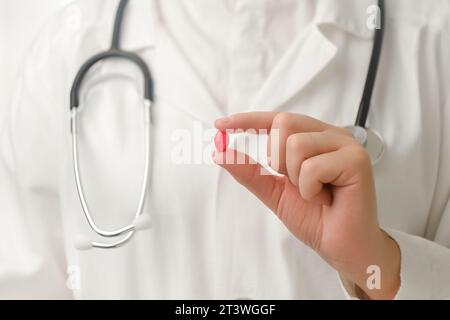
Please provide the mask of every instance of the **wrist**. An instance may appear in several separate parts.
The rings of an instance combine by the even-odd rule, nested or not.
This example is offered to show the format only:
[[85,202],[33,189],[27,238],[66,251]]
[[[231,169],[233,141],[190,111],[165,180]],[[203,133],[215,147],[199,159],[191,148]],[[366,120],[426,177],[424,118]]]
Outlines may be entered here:
[[400,249],[397,243],[387,234],[383,230],[379,229],[376,236],[372,238],[372,245],[368,248],[364,250],[366,254],[362,254],[359,258],[355,259],[355,263],[350,272],[341,272],[341,275],[347,280],[353,283],[371,299],[376,299],[387,300],[395,298],[400,286]]

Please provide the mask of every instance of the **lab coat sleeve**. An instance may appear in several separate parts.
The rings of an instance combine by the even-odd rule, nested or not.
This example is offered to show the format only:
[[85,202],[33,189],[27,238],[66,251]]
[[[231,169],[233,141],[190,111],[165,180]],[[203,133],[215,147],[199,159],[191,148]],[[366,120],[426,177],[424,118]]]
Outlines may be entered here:
[[[401,299],[450,299],[450,165],[450,83],[447,71],[447,77],[441,80],[447,97],[441,112],[441,143],[440,166],[433,204],[431,208],[425,237],[430,240],[410,235],[396,230],[385,229],[399,245],[401,250],[401,286],[396,298]],[[449,39],[446,43],[445,51],[447,56],[445,65],[447,70],[450,63]]]
[[[395,298],[401,300],[410,299],[450,299],[450,249],[431,241],[418,237],[409,235],[399,231],[386,229],[386,231],[394,238],[399,245],[401,250],[401,275],[400,273],[401,284],[400,288]],[[450,224],[446,225],[450,228]]]
[[[441,122],[437,124],[441,127],[440,142],[439,169],[433,200],[423,237],[415,236],[401,231],[388,228],[383,228],[399,245],[401,253],[401,269],[400,273],[401,285],[395,299],[405,300],[410,299],[450,299],[450,164],[450,75],[447,70],[450,65],[450,25],[447,20],[446,26],[443,30],[443,35],[435,49],[439,57],[438,65],[442,72],[438,81],[442,88],[440,116]],[[341,279],[341,283],[348,299],[362,299],[367,298],[361,291],[352,284]]]
[[[427,239],[396,230],[385,228],[384,229],[399,245],[401,253],[401,270],[400,275],[401,285],[395,299],[403,300],[412,299],[450,299],[450,201],[448,198],[450,194],[450,189],[446,192],[441,192],[446,194],[447,200],[443,214],[440,214],[438,219],[430,219],[431,230],[432,229],[437,231],[431,231],[435,235]],[[443,170],[443,178],[450,182],[450,169],[446,165],[450,160],[450,121],[447,121],[445,129],[447,135],[443,142],[442,166],[446,166]],[[366,299],[367,297],[353,284],[341,278],[341,282],[345,295],[347,299]],[[450,119],[450,105],[447,105],[446,112],[446,120]]]
[[[395,298],[396,300],[439,299],[450,299],[450,249],[435,242],[416,236],[410,235],[400,231],[385,228],[385,231],[396,241],[400,248],[401,252],[401,269],[400,276],[401,284]],[[340,277],[342,288],[344,289],[345,297],[350,300],[361,299],[369,299],[364,293],[352,283]],[[447,216],[447,227],[450,228],[450,207],[448,207],[446,212]]]
[[21,65],[21,72],[11,104],[8,108],[9,114],[3,123],[0,134],[0,202],[2,207],[0,217],[0,299],[62,299],[73,298],[66,285],[66,264],[63,243],[63,232],[59,207],[58,181],[60,169],[58,140],[63,136],[59,125],[62,106],[58,94],[59,87],[57,73],[58,64],[52,33],[48,32],[39,38],[37,43],[28,52],[26,62]]

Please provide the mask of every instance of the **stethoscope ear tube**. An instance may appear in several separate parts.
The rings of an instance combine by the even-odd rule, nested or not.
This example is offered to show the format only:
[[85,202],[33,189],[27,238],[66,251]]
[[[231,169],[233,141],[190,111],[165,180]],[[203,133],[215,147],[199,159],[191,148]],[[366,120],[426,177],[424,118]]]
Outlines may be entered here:
[[140,196],[133,223],[125,227],[110,231],[101,229],[95,222],[90,212],[84,192],[79,164],[78,139],[79,130],[78,125],[78,114],[80,111],[76,108],[72,109],[71,116],[72,150],[75,179],[78,196],[81,204],[82,210],[89,225],[97,234],[103,237],[117,237],[126,234],[125,238],[112,243],[92,242],[83,236],[78,236],[75,242],[75,246],[82,251],[93,247],[102,248],[115,248],[124,244],[130,240],[135,231],[147,229],[151,227],[151,222],[149,214],[143,214],[143,210],[145,205],[145,200],[149,185],[150,155],[151,119],[151,112],[152,104],[150,100],[144,100],[144,119],[145,137],[144,142],[145,153],[143,178]]

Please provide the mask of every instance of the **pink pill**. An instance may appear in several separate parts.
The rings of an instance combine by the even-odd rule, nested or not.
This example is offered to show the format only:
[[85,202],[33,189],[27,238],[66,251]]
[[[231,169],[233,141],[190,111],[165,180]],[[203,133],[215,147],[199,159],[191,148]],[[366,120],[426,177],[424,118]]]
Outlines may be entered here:
[[225,152],[227,150],[229,142],[229,136],[227,132],[222,131],[218,131],[215,137],[214,141],[217,151],[221,152]]

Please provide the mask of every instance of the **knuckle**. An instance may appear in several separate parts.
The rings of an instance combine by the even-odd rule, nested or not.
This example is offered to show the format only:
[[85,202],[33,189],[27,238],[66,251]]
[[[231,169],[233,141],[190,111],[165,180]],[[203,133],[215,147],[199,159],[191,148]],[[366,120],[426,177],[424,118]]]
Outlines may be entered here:
[[287,154],[292,155],[296,155],[296,158],[301,157],[299,158],[303,158],[303,156],[308,145],[308,140],[311,137],[307,134],[295,134],[290,136],[289,136],[286,142],[286,150]]
[[287,139],[286,144],[287,150],[290,151],[294,151],[299,149],[301,145],[301,138],[298,136],[300,135],[290,135]]
[[359,145],[357,141],[354,138],[352,134],[348,129],[339,127],[333,127],[329,129],[324,132],[330,135],[339,136],[339,139],[342,139],[346,144],[351,145],[355,144],[356,143]]
[[295,120],[292,114],[285,112],[279,112],[275,117],[273,121],[273,127],[278,128],[289,128],[293,126]]
[[338,133],[344,136],[351,138],[353,138],[353,136],[349,129],[341,127],[335,127],[336,128],[334,130]]
[[343,134],[343,131],[339,130],[340,129],[330,128],[332,129],[328,129],[321,133],[322,137],[326,139],[329,139],[329,141],[334,141],[336,142],[332,143],[336,149],[338,149],[349,146],[360,146],[360,144],[354,140],[352,136],[348,136],[347,134]]
[[310,175],[317,171],[317,162],[311,159],[308,159],[304,161],[301,166],[301,174],[309,176]]
[[358,144],[359,145],[352,146],[351,150],[352,152],[352,157],[354,161],[357,166],[370,166],[371,164],[370,156],[364,147]]

